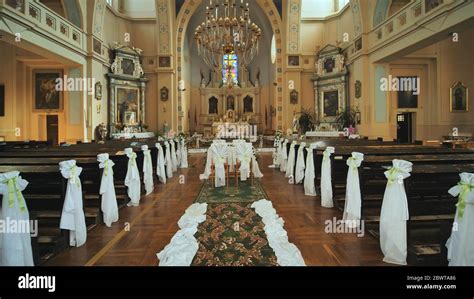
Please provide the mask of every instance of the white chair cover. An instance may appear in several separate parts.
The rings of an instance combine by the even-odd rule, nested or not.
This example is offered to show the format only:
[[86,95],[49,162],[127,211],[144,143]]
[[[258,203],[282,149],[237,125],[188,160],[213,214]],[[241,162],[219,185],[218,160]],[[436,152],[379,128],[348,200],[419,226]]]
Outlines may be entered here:
[[81,182],[79,177],[82,171],[82,167],[76,167],[76,160],[71,160],[65,161],[59,163],[61,175],[68,180],[67,188],[60,223],[60,229],[70,230],[70,246],[74,246],[78,247],[83,245],[86,241],[87,237],[87,231],[83,206],[82,189]]
[[171,149],[170,145],[168,141],[165,141],[165,148],[166,152],[165,155],[165,159],[166,173],[168,178],[172,178],[173,176],[173,168],[171,156]]
[[148,195],[152,193],[154,189],[153,174],[153,167],[152,163],[151,152],[146,144],[141,147],[144,156],[143,161],[144,184],[145,185],[146,195]]
[[187,147],[185,141],[186,140],[180,140],[180,145],[181,143],[180,150],[180,154],[181,152],[180,159],[180,168],[188,168],[188,154]]
[[97,160],[99,163],[99,168],[103,170],[101,181],[100,189],[101,201],[101,210],[103,213],[103,220],[107,227],[111,227],[111,223],[118,221],[119,216],[116,195],[114,184],[114,177],[113,166],[115,165],[113,161],[109,159],[109,154],[107,153],[97,155]]
[[206,162],[204,173],[199,175],[200,180],[207,180],[209,177],[211,173],[212,151],[209,149],[208,148]]
[[179,139],[177,139],[175,140],[177,145],[176,152],[176,156],[177,164],[178,168],[181,168],[181,153],[182,155],[181,146],[181,140]]
[[280,166],[281,162],[281,146],[282,142],[281,139],[277,141],[276,140],[274,145],[275,147],[273,153],[273,164],[275,168],[278,168]]
[[156,172],[160,182],[164,184],[166,184],[166,178],[165,165],[166,161],[165,161],[163,149],[160,143],[156,143],[155,146],[156,146],[158,150],[157,161],[157,167]]
[[140,176],[136,161],[137,154],[134,152],[132,148],[126,148],[125,153],[129,159],[128,164],[127,172],[125,180],[125,184],[128,188],[128,195],[131,200],[127,205],[130,206],[138,206],[139,204],[141,192],[141,187]]
[[409,178],[413,163],[407,161],[394,159],[392,168],[384,173],[388,180],[383,199],[380,218],[380,244],[384,257],[383,261],[389,263],[406,265],[407,247],[406,222],[409,218],[407,198],[404,186],[404,179]]
[[361,153],[353,152],[351,157],[349,157],[346,163],[349,167],[347,177],[346,191],[345,202],[345,207],[343,217],[346,226],[353,228],[359,227],[360,223],[361,213],[361,197],[359,177],[358,167],[360,166],[363,160],[364,155]]
[[306,161],[306,165],[304,177],[304,185],[305,195],[308,196],[317,196],[317,192],[315,184],[315,180],[316,176],[314,166],[314,156],[313,152],[316,147],[317,147],[315,143],[312,143],[309,148],[306,148],[307,154]]
[[0,174],[0,193],[3,197],[2,202],[2,206],[0,209],[0,220],[4,223],[9,220],[27,224],[30,231],[0,233],[0,266],[34,266],[31,243],[31,231],[29,214],[27,206],[24,198],[22,192],[27,187],[28,182],[20,177],[18,170]]
[[472,232],[474,225],[474,173],[461,173],[460,176],[461,181],[458,185],[451,188],[448,192],[453,196],[459,196],[456,214],[451,235],[447,242],[446,246],[448,250],[448,256],[449,266],[474,266],[474,240]]
[[286,168],[285,177],[289,178],[290,177],[294,178],[295,157],[295,149],[296,141],[293,141],[291,145],[290,144],[290,149],[286,165]]
[[261,178],[263,177],[263,173],[260,170],[258,162],[254,153],[252,156],[252,170],[254,178]]
[[234,171],[235,165],[236,167],[237,157],[237,153],[235,143],[233,144],[235,145],[229,146],[228,147],[227,162],[229,167],[229,171]]
[[235,149],[236,149],[237,160],[240,161],[240,180],[242,181],[246,181],[250,176],[250,170],[251,172],[250,166],[252,161],[253,155],[252,143],[245,143],[239,142],[241,143],[236,143]]
[[330,208],[334,207],[333,198],[332,181],[331,158],[331,154],[335,153],[335,148],[328,146],[323,153],[323,159],[321,169],[321,203],[322,207]]
[[212,158],[215,170],[215,187],[221,187],[226,185],[225,164],[227,160],[227,155],[228,147],[226,143],[213,143],[209,149],[212,153]]
[[286,166],[288,158],[287,147],[288,141],[289,143],[288,139],[285,139],[283,143],[281,144],[281,148],[280,171],[282,172],[286,172]]
[[176,172],[178,168],[178,163],[176,153],[175,143],[174,141],[170,141],[171,149],[171,153],[172,171],[175,172]]
[[298,149],[296,164],[295,177],[295,184],[299,184],[303,181],[305,174],[305,167],[304,152],[306,147],[306,143],[304,142],[303,141]]

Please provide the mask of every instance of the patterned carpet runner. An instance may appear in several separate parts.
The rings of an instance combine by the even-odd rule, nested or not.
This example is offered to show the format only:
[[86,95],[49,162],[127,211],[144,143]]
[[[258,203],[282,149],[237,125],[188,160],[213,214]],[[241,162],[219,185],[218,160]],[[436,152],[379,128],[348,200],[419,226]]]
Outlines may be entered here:
[[193,266],[278,266],[277,258],[272,248],[269,246],[261,217],[251,208],[251,204],[256,201],[268,198],[259,181],[254,181],[253,185],[249,182],[240,182],[238,187],[232,186],[225,188],[213,188],[209,182],[205,182],[197,199],[196,203],[208,203],[206,222],[201,223],[195,236],[199,243],[199,249],[192,263]]

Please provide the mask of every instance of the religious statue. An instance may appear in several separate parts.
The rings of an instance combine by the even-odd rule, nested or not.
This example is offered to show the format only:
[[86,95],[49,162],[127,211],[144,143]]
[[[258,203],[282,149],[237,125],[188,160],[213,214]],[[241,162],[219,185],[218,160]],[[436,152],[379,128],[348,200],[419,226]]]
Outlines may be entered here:
[[163,131],[164,135],[167,135],[170,130],[169,126],[166,120],[163,125]]
[[102,123],[98,125],[95,130],[95,140],[98,141],[99,144],[101,144],[105,143],[106,138],[108,130],[107,131],[107,126],[103,123]]
[[260,69],[258,66],[257,70],[255,83],[255,87],[259,87],[260,83]]
[[201,88],[205,88],[206,86],[206,82],[203,70],[201,68],[200,70],[200,82]]
[[293,133],[297,133],[299,130],[299,120],[296,115],[295,115],[293,119],[292,126],[292,131]]

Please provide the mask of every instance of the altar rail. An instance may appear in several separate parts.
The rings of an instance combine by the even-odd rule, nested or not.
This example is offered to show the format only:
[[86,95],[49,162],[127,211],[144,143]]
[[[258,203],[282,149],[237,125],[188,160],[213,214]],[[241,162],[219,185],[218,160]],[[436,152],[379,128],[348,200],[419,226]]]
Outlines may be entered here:
[[81,28],[78,27],[73,24],[38,1],[30,0],[0,0],[0,14],[8,15],[17,20],[33,23],[36,26],[43,30],[51,37],[62,43],[65,43],[73,48],[82,52],[86,51],[86,35]]

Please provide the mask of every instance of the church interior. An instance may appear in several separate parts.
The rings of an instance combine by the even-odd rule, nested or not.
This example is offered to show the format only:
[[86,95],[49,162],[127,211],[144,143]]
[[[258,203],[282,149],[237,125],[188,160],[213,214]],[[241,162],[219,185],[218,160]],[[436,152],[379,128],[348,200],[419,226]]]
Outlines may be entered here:
[[468,0],[0,0],[0,251],[0,266],[365,266],[474,266],[474,240],[469,232],[474,220],[474,1]]

